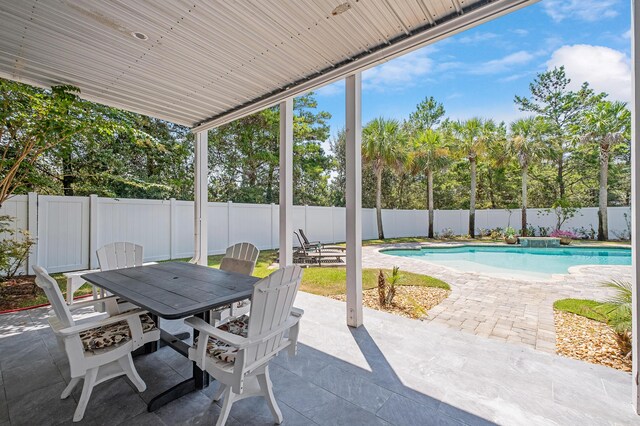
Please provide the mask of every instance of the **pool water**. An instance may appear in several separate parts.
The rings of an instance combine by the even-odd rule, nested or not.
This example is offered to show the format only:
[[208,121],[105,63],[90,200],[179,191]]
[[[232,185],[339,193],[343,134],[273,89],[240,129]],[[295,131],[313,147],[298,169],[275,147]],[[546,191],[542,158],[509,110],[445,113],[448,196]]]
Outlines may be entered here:
[[396,249],[382,250],[385,254],[418,259],[464,271],[473,272],[481,272],[501,276],[513,276],[523,272],[533,278],[550,278],[552,274],[567,274],[569,267],[581,265],[631,265],[631,250],[626,248],[561,247],[557,248],[528,248],[505,246],[483,246],[465,245],[465,246],[430,248],[422,248],[418,250],[410,250]]

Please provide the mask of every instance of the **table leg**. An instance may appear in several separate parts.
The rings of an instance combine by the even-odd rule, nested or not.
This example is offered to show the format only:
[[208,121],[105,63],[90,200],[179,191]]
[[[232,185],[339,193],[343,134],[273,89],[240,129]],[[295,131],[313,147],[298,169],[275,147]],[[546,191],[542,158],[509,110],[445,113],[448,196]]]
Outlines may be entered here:
[[[207,372],[202,370],[193,361],[193,378],[195,379],[195,383],[196,389],[202,389],[208,387],[210,382],[210,377]],[[201,318],[208,324],[210,320],[210,311],[207,311],[194,316]],[[199,333],[197,330],[196,330],[194,330],[194,342]]]
[[[210,378],[209,374],[198,367],[195,362],[192,362],[193,368],[192,378],[185,380],[156,396],[148,404],[148,411],[152,412],[174,400],[195,391],[208,387],[210,383]],[[165,331],[161,331],[161,339],[175,350],[188,357],[188,345],[187,345]],[[210,319],[210,311],[195,315],[208,322]],[[199,333],[194,329],[194,340]]]
[[[145,344],[144,347],[144,354],[149,354],[157,351],[159,346],[158,345],[158,341],[153,341],[155,342],[150,342]],[[149,314],[154,322],[156,323],[156,327],[160,329],[160,320],[158,316],[154,314],[150,313]]]

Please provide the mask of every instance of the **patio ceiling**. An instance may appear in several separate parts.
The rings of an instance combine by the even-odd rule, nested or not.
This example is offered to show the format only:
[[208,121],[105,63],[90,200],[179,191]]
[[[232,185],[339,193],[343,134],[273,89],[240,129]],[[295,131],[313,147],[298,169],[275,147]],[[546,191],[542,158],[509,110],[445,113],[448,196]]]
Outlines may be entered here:
[[319,0],[277,1],[209,1],[202,0],[165,2],[114,0],[97,2],[92,0],[0,0],[0,77],[46,87],[58,84],[70,84],[78,86],[86,99],[160,118],[201,130],[225,123],[390,59],[536,1],[530,0],[350,0],[346,2]]

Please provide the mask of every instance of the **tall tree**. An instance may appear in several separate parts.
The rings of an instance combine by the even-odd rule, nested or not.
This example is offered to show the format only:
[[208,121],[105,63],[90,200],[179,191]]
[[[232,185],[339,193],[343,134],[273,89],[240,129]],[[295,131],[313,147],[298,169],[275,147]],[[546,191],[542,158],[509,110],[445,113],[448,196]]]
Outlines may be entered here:
[[69,142],[73,139],[83,139],[97,135],[114,138],[122,135],[137,140],[149,138],[135,127],[132,114],[83,100],[78,95],[80,90],[71,86],[56,86],[46,90],[0,78],[0,153],[0,206],[13,193],[34,190],[42,179],[42,172],[38,168],[41,158],[53,148]]
[[486,120],[475,117],[465,121],[458,121],[452,122],[447,125],[447,135],[452,148],[462,157],[467,159],[469,163],[470,177],[469,227],[469,236],[475,239],[475,220],[476,198],[477,176],[477,165],[478,159],[485,151],[489,143],[496,138],[496,126],[493,120]]
[[543,144],[542,139],[545,130],[543,119],[532,117],[527,118],[519,119],[511,123],[510,128],[510,133],[508,139],[508,149],[510,153],[516,157],[521,169],[521,235],[527,236],[527,214],[528,180],[529,168],[533,160],[540,159],[547,150]]
[[564,200],[566,196],[566,190],[567,160],[573,145],[572,128],[580,122],[584,113],[591,108],[606,95],[602,93],[596,95],[587,82],[583,83],[578,91],[572,91],[568,89],[571,80],[567,77],[563,66],[537,75],[533,82],[529,86],[531,98],[515,96],[515,102],[520,110],[532,112],[541,116],[548,122],[549,138],[550,147],[553,151],[556,170],[557,199]]
[[379,239],[384,239],[384,233],[382,219],[382,175],[385,168],[390,167],[395,168],[402,164],[404,155],[405,135],[400,124],[397,120],[378,117],[369,122],[363,130],[362,147],[362,159],[371,165],[376,178],[376,209],[378,233]]
[[434,211],[433,178],[434,172],[441,170],[448,165],[450,158],[449,148],[445,146],[443,137],[440,132],[431,129],[427,129],[419,132],[411,138],[411,143],[409,147],[409,154],[407,159],[408,167],[414,174],[422,173],[426,175],[427,181],[428,230],[428,238],[434,238]]
[[431,129],[435,129],[440,123],[445,114],[445,110],[443,104],[436,101],[434,97],[432,96],[427,97],[416,106],[416,110],[410,114],[408,122],[410,133],[416,133]]
[[608,240],[608,219],[607,215],[608,199],[608,179],[610,158],[613,150],[617,145],[630,143],[631,115],[624,102],[601,101],[596,104],[594,108],[586,113],[582,124],[583,135],[581,139],[582,143],[598,146],[599,156],[599,181],[598,202],[599,206],[598,217],[598,240],[603,241]]

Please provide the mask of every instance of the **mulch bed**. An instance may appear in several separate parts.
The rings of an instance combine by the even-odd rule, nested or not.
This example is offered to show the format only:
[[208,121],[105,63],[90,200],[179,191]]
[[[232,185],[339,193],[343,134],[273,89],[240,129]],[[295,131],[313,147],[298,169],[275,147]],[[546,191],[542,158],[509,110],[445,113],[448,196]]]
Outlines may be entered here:
[[556,351],[559,355],[609,367],[624,371],[631,371],[631,359],[621,355],[612,330],[608,325],[582,316],[562,311],[554,310],[554,318],[556,330]]
[[18,276],[0,284],[0,311],[15,309],[24,307],[29,305],[28,301],[32,301],[38,298],[38,296],[44,297],[44,293],[35,283],[35,276]]
[[[449,296],[450,290],[432,287],[418,286],[396,286],[396,294],[391,304],[387,306],[380,306],[378,299],[378,292],[377,288],[366,290],[363,291],[363,305],[370,308],[391,313],[413,319],[423,319],[429,316],[427,311],[440,303]],[[338,300],[345,301],[346,295],[343,294],[339,295],[333,295],[328,297]]]

